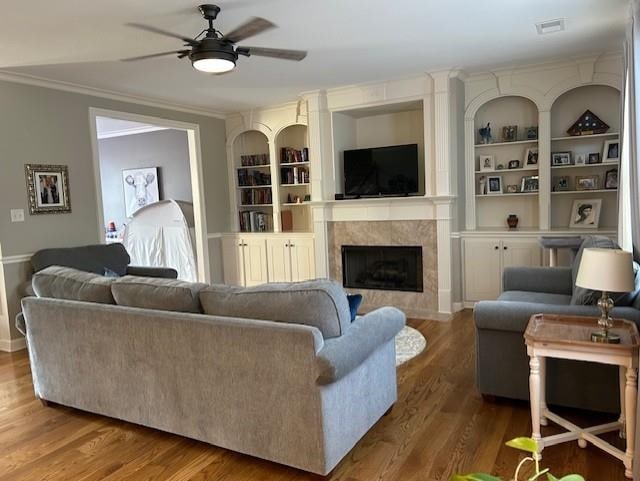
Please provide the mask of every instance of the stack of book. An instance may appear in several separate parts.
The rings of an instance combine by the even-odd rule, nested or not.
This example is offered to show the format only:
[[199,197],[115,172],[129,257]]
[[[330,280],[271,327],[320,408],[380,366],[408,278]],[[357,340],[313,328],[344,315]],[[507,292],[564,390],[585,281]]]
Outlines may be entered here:
[[271,185],[271,174],[255,170],[251,171],[247,170],[237,170],[238,181],[238,185],[242,187],[255,186]]
[[263,212],[255,211],[243,211],[239,213],[240,217],[240,228],[241,232],[264,232],[273,231],[272,216]]
[[252,166],[269,165],[269,154],[255,154],[253,155],[241,155],[240,158],[241,162],[241,166]]
[[289,163],[304,162],[308,162],[309,158],[308,153],[308,148],[304,147],[301,151],[290,147],[285,147],[281,149],[281,163]]
[[281,184],[309,184],[309,170],[304,167],[282,167],[281,170]]
[[272,204],[272,194],[271,189],[267,188],[261,188],[259,189],[249,189],[241,191],[241,205]]

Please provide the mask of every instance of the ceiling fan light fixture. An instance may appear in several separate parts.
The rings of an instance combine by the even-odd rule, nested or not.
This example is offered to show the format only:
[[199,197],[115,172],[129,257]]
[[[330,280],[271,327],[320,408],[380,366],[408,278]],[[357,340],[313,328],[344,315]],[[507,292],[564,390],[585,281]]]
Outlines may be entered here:
[[200,58],[192,61],[193,67],[197,70],[208,73],[223,73],[231,71],[235,68],[235,62],[229,59],[223,58]]

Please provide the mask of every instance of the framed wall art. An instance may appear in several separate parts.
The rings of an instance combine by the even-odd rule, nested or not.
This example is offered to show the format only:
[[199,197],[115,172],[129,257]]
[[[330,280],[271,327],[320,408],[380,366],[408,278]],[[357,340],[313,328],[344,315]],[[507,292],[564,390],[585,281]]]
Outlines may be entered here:
[[70,213],[71,209],[69,189],[68,170],[68,166],[62,165],[32,164],[25,164],[25,170],[29,207],[29,212],[31,215],[38,214],[47,214]]

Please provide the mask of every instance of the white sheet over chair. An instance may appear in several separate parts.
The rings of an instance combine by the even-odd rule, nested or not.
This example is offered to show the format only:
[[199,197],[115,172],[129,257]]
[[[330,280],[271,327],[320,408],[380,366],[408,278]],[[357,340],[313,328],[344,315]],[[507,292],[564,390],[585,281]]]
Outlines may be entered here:
[[137,211],[125,229],[123,243],[131,258],[131,265],[158,267],[170,267],[178,270],[178,278],[187,281],[197,281],[196,255],[189,226],[194,224],[184,215],[189,213],[189,209],[182,209],[180,203],[172,200],[166,200],[149,205]]

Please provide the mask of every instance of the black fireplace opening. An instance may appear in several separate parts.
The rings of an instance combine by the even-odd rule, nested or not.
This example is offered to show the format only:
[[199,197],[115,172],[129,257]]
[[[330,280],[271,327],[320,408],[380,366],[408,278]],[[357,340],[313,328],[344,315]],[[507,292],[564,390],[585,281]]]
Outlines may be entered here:
[[343,286],[349,288],[355,288],[423,292],[422,246],[342,246],[342,256]]

